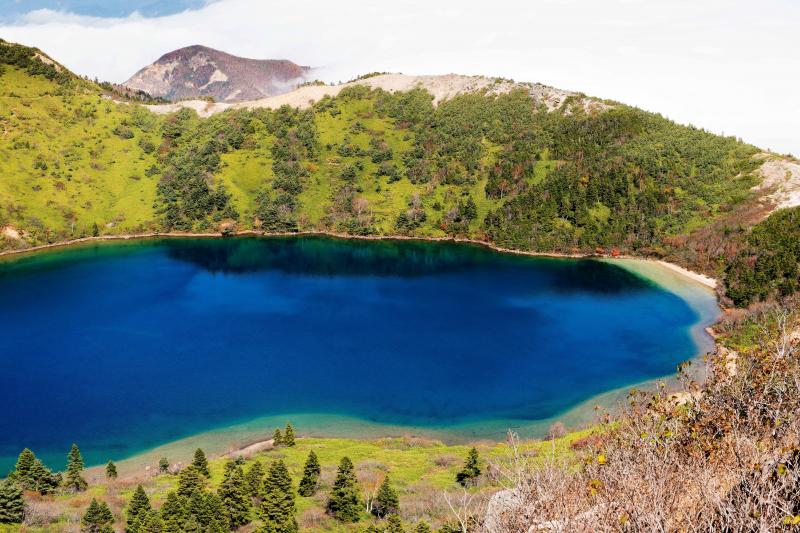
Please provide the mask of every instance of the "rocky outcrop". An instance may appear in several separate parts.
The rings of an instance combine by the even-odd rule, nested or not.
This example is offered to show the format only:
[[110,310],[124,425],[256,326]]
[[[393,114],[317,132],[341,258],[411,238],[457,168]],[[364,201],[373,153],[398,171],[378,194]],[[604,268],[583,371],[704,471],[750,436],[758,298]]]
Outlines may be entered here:
[[766,194],[765,199],[769,201],[778,209],[800,206],[800,165],[797,161],[775,156],[771,154],[764,153],[757,156],[764,160],[757,172],[762,177],[762,181],[754,190]]
[[210,98],[220,102],[233,102],[251,100],[278,95],[292,90],[304,81],[309,69],[287,60],[265,60],[242,58],[203,46],[196,45],[169,52],[150,65],[140,70],[122,85],[132,89],[144,91],[154,97],[160,97],[170,100],[177,100],[197,98]]

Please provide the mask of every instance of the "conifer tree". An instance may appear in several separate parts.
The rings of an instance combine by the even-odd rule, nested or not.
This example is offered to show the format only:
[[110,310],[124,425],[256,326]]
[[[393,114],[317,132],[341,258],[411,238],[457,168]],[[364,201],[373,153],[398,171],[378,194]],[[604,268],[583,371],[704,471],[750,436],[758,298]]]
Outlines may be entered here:
[[107,479],[112,480],[118,478],[118,473],[115,465],[113,461],[109,461],[106,466],[105,471],[105,475]]
[[55,474],[38,459],[36,459],[30,471],[30,486],[24,488],[36,491],[42,494],[49,494],[54,492],[61,484],[62,479],[60,474]]
[[415,533],[431,533],[432,529],[428,523],[424,521],[420,521],[415,529]]
[[126,531],[135,533],[139,531],[135,526],[136,522],[140,521],[141,515],[146,514],[151,510],[150,502],[141,484],[140,484],[134,492],[129,504],[127,511],[127,526]]
[[270,464],[264,484],[262,507],[264,513],[265,521],[271,524],[276,533],[293,533],[299,530],[295,517],[295,497],[290,476],[285,464],[281,459]]
[[260,498],[263,484],[264,482],[264,473],[261,461],[255,460],[246,473],[245,480],[247,491],[250,496],[254,498]]
[[375,512],[380,518],[399,513],[399,499],[397,494],[390,484],[389,476],[386,476],[380,486],[375,498]]
[[194,457],[192,462],[192,466],[196,468],[198,472],[208,478],[210,477],[210,474],[208,466],[208,461],[206,456],[202,449],[198,448],[194,453]]
[[12,479],[7,479],[0,482],[0,524],[10,524],[21,523],[24,518],[24,503],[22,490],[18,484]]
[[88,484],[82,476],[82,472],[85,465],[80,451],[76,444],[73,443],[70,451],[68,457],[65,483],[66,487],[72,490],[79,491],[85,490]]
[[318,485],[321,472],[321,467],[317,456],[313,450],[311,450],[305,463],[303,476],[300,482],[298,492],[301,496],[308,497],[312,496],[316,492]]
[[60,476],[56,475],[41,462],[30,449],[26,448],[19,455],[15,466],[15,470],[10,473],[9,478],[15,481],[21,489],[26,490],[35,491],[45,494],[53,492],[60,484]]
[[355,473],[354,465],[348,457],[343,457],[338,468],[337,474],[332,488],[327,507],[328,512],[337,519],[344,522],[357,522],[360,518],[360,503],[358,482]]
[[265,521],[256,531],[256,533],[277,533],[277,531],[275,527],[271,522],[267,521]]
[[163,533],[163,523],[158,512],[152,509],[139,514],[132,526],[132,530],[138,533]]
[[113,529],[111,525],[114,519],[113,515],[105,502],[99,502],[93,498],[81,521],[82,527],[82,531],[86,533],[113,533]]
[[384,533],[405,533],[403,526],[402,521],[398,514],[392,514],[388,516],[387,526]]
[[31,470],[33,467],[36,460],[35,454],[29,449],[25,448],[19,455],[15,467],[15,469],[11,477],[15,478],[18,482],[27,488],[27,483],[31,478]]
[[187,514],[185,506],[185,501],[180,497],[176,491],[170,491],[167,495],[165,500],[161,507],[160,512],[163,533],[182,533]]
[[218,490],[218,495],[224,506],[226,516],[231,529],[235,529],[249,522],[250,500],[242,469],[231,461],[226,467],[225,477]]
[[196,492],[199,492],[203,490],[205,486],[205,481],[203,477],[195,466],[191,465],[181,470],[178,480],[178,495],[189,498]]
[[166,457],[162,457],[159,461],[159,472],[163,474],[168,472],[169,468],[170,465],[168,460]]
[[190,515],[185,522],[181,533],[199,533],[203,532],[203,529],[195,515]]
[[225,507],[221,500],[216,494],[203,491],[197,491],[189,499],[186,505],[187,513],[187,517],[183,531],[196,531],[204,533],[224,533],[231,529],[227,519]]
[[208,513],[208,518],[205,524],[205,533],[227,533],[231,528],[226,518],[226,509],[220,497],[216,494],[209,492],[206,496],[206,509]]
[[457,482],[463,486],[466,486],[474,481],[482,473],[479,464],[479,457],[477,449],[474,446],[469,452],[464,466],[461,471],[458,472],[456,478]]
[[291,447],[295,446],[295,438],[294,429],[291,423],[287,423],[284,432],[282,443],[287,447]]
[[211,513],[205,493],[201,490],[197,490],[191,494],[186,504],[187,516],[187,522],[190,522],[191,517],[195,519],[201,528],[207,525],[211,519]]
[[283,443],[283,437],[280,429],[276,428],[273,434],[273,446],[276,447],[281,446]]

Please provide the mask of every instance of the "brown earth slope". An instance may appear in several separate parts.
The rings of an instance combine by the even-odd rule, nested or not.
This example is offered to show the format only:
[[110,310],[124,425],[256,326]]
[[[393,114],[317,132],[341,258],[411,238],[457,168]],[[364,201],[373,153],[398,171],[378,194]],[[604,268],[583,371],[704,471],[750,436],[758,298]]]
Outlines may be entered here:
[[171,100],[178,100],[190,98],[211,97],[217,101],[243,101],[273,96],[290,91],[303,82],[309,69],[287,60],[265,60],[242,58],[203,46],[195,45],[169,52],[150,65],[140,70],[123,84],[129,88],[144,91],[155,97],[161,97]]

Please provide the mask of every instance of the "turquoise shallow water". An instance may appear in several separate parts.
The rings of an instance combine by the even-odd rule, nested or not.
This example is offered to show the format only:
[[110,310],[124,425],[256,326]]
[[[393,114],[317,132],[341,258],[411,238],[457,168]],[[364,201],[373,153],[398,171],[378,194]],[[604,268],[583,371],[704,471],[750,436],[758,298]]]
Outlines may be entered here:
[[22,447],[29,447],[59,468],[72,441],[79,443],[89,463],[117,460],[178,438],[263,417],[279,419],[286,413],[318,414],[327,420],[352,419],[398,427],[469,429],[475,435],[509,424],[524,426],[558,415],[601,393],[673,373],[677,364],[698,354],[698,341],[690,329],[704,318],[685,299],[628,270],[601,261],[523,257],[496,253],[473,245],[402,241],[350,241],[316,237],[288,238],[175,239],[81,246],[0,262],[0,400],[0,469],[7,470]]

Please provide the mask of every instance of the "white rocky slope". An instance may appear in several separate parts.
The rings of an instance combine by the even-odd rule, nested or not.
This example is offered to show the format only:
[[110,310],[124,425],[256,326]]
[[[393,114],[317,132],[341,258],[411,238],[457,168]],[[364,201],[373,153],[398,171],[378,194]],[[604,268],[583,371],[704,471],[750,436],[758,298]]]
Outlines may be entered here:
[[189,100],[168,104],[147,106],[156,113],[169,113],[184,108],[194,109],[203,118],[228,109],[248,108],[267,108],[274,109],[287,104],[294,107],[306,108],[326,96],[335,96],[344,88],[359,85],[391,91],[407,91],[417,87],[424,88],[433,95],[435,105],[442,101],[461,94],[485,91],[489,94],[502,94],[521,88],[528,91],[536,102],[544,104],[550,109],[559,108],[569,96],[580,97],[585,108],[598,110],[608,106],[603,102],[583,96],[575,92],[558,89],[540,84],[522,83],[479,76],[468,76],[455,74],[419,76],[399,74],[382,74],[338,85],[308,85],[280,95],[236,103],[215,103],[199,100]]
[[765,195],[764,199],[775,205],[774,209],[786,208],[800,206],[800,165],[798,161],[763,153],[757,156],[765,160],[757,171],[762,177],[762,181],[754,190]]

